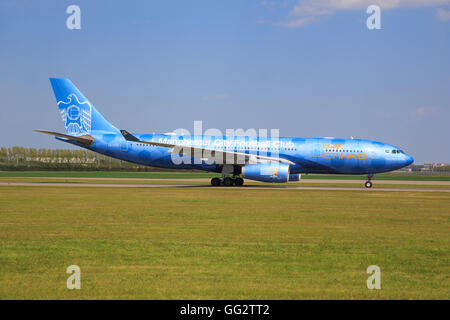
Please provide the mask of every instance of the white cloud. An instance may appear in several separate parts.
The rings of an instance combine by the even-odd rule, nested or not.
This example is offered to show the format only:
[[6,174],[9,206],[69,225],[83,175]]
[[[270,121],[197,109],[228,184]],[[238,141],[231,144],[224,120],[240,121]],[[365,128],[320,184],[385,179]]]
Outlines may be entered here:
[[331,14],[337,11],[346,10],[362,10],[373,4],[379,5],[382,9],[386,10],[398,8],[414,8],[450,4],[450,0],[303,0],[296,4],[290,13],[293,16],[314,16],[327,14]]
[[438,109],[434,107],[418,107],[414,112],[414,114],[418,116],[435,115],[438,113]]
[[284,0],[280,1],[270,0],[263,0],[260,4],[265,7],[268,8],[283,7],[287,7],[291,5],[291,4],[296,1],[290,0]]
[[[450,5],[450,0],[297,0],[297,4],[289,11],[289,16],[298,18],[290,21],[280,22],[259,22],[283,27],[292,28],[302,27],[312,22],[315,22],[319,16],[332,14],[338,11],[365,10],[369,6],[375,4],[381,7],[382,10],[390,10],[400,8],[414,8],[445,5]],[[437,18],[442,21],[450,21],[450,11],[441,8],[437,10]],[[277,2],[265,0],[261,4],[266,7],[274,7]],[[278,6],[286,6],[290,1],[279,1]]]
[[441,21],[445,22],[450,20],[450,10],[447,10],[440,8],[437,11],[437,18]]
[[306,17],[304,18],[298,19],[290,21],[284,22],[271,22],[272,25],[277,26],[291,28],[296,28],[304,26],[317,20],[316,19],[315,17]]

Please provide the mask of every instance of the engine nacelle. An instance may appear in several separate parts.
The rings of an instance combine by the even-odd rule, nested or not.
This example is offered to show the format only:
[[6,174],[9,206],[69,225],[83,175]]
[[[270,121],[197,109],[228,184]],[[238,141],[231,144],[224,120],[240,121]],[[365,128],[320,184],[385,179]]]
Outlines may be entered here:
[[289,174],[290,166],[284,163],[270,162],[263,163],[251,164],[242,167],[242,173],[243,177],[253,180],[264,182],[281,183],[287,182],[289,178]]
[[301,179],[301,174],[289,174],[289,181],[292,182],[300,181]]

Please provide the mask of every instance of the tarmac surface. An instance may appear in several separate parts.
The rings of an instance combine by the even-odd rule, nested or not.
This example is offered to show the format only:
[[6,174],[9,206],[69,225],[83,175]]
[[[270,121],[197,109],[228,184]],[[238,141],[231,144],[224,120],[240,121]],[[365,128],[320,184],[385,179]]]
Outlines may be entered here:
[[[59,187],[63,188],[72,187],[97,187],[120,188],[199,188],[230,189],[251,190],[249,189],[260,190],[312,190],[341,191],[359,191],[374,192],[378,191],[413,192],[441,192],[450,193],[450,189],[440,189],[410,188],[366,188],[362,185],[359,187],[341,187],[311,186],[291,185],[287,184],[281,185],[246,185],[239,187],[228,187],[224,186],[214,187],[210,185],[200,185],[190,184],[186,185],[178,184],[149,184],[127,183],[88,183],[82,182],[78,183],[44,182],[0,182],[0,186],[20,186]],[[346,183],[349,181],[357,182],[362,184],[361,180],[326,180],[316,179],[320,183]],[[396,182],[403,182],[398,184],[425,184],[421,181],[393,181]],[[431,182],[436,185],[441,185],[442,181]],[[386,179],[385,181],[380,181],[377,183],[386,183]],[[180,178],[175,181],[185,181]],[[186,179],[186,181],[192,181],[195,179]],[[309,182],[313,180],[305,180],[305,182]],[[80,180],[84,180],[87,178],[80,178]],[[92,180],[99,180],[101,179],[95,178]],[[110,179],[114,181],[119,179]],[[131,180],[126,178],[123,180]],[[162,179],[154,179],[159,181]],[[71,179],[75,178],[67,178]]]
[[[91,180],[96,181],[157,181],[190,182],[208,182],[211,180],[208,178],[195,178],[191,179],[169,178],[114,178],[70,177],[23,177],[25,178],[42,179],[59,181],[60,180],[82,180],[87,181]],[[431,185],[450,186],[450,181],[424,181],[416,180],[418,181],[410,180],[379,180],[375,179],[371,181],[375,184],[411,185]],[[349,184],[364,184],[365,180],[362,179],[358,180],[354,179],[350,180],[346,179],[302,179],[299,183],[317,183],[321,184],[326,183]]]

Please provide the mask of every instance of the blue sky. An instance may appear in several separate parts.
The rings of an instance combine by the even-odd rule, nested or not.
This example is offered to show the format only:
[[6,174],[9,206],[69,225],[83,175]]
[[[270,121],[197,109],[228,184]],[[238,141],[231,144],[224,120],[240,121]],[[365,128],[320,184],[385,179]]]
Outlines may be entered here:
[[[134,132],[167,132],[179,128],[193,129],[193,120],[203,120],[203,128],[217,128],[223,131],[227,128],[279,128],[282,136],[360,138],[372,139],[397,145],[413,156],[417,163],[436,161],[450,163],[450,0],[380,0],[382,30],[367,30],[367,6],[377,1],[326,0],[282,1],[257,0],[198,1],[46,1],[0,0],[0,119],[0,146],[18,145],[30,147],[63,148],[67,145],[36,133],[31,129],[46,129],[61,131],[63,127],[49,82],[48,77],[69,77],[108,120],[119,128]],[[67,30],[66,25],[66,7],[76,3],[81,9],[81,30]]]

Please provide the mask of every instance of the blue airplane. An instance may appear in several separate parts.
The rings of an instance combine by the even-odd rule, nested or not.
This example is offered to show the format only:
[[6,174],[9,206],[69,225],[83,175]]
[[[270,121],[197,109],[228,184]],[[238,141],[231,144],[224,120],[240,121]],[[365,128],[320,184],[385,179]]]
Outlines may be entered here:
[[175,169],[193,169],[221,173],[221,178],[215,176],[211,181],[212,186],[242,186],[244,182],[243,178],[265,182],[282,183],[290,181],[299,181],[302,173],[368,175],[364,187],[371,188],[373,174],[396,170],[413,163],[414,159],[395,146],[375,141],[356,139],[271,137],[241,136],[223,136],[160,134],[137,134],[118,129],[106,120],[69,79],[59,78],[50,78],[51,83],[65,128],[65,133],[40,130],[35,131],[55,136],[56,139],[118,159],[146,166]]

